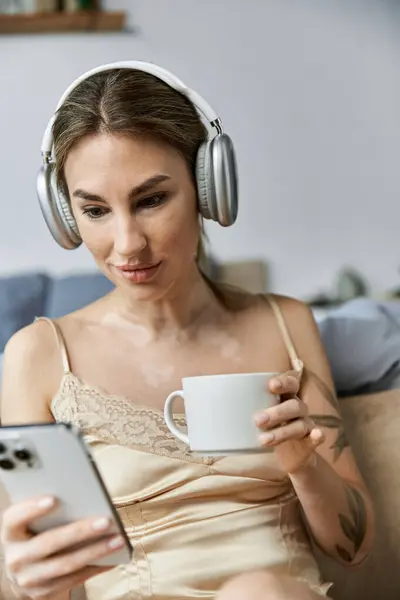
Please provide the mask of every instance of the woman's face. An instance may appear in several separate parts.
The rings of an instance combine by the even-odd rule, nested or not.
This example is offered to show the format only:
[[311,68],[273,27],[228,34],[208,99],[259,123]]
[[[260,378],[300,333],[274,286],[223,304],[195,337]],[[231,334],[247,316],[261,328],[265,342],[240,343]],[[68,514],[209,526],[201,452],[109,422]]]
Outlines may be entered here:
[[138,299],[160,299],[178,282],[194,268],[195,255],[199,237],[199,228],[196,191],[185,160],[170,146],[148,138],[132,138],[120,135],[99,134],[84,138],[70,151],[65,166],[65,176],[72,209],[83,241],[104,273],[120,288],[130,288]]

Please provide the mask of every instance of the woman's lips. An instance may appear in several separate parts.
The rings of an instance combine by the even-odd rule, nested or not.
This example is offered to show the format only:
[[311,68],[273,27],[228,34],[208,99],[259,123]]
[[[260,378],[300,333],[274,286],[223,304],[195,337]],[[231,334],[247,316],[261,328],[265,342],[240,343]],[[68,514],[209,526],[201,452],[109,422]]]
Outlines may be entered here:
[[138,266],[127,265],[115,266],[115,267],[124,278],[135,283],[144,283],[148,281],[153,278],[156,274],[161,264],[161,263],[151,265],[149,264],[136,265]]

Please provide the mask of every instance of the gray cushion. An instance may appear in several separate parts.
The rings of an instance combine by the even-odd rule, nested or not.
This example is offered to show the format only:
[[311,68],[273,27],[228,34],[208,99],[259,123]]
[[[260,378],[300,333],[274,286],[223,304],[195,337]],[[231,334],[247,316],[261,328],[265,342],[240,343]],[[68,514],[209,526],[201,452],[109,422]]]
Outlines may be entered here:
[[24,275],[6,277],[0,278],[0,352],[4,351],[4,346],[12,335],[18,330],[32,322],[36,316],[43,314],[45,305],[46,295],[49,284],[49,277],[43,274],[22,274]]
[[340,307],[329,312],[327,316],[319,320],[318,324],[323,342],[326,350],[336,388],[340,395],[356,395],[375,392],[394,388],[400,381],[400,302],[380,302],[367,298],[361,298],[345,303]]
[[88,273],[53,279],[50,284],[49,292],[45,310],[45,315],[51,318],[57,318],[80,308],[90,303],[107,294],[114,286],[105,276],[100,273]]

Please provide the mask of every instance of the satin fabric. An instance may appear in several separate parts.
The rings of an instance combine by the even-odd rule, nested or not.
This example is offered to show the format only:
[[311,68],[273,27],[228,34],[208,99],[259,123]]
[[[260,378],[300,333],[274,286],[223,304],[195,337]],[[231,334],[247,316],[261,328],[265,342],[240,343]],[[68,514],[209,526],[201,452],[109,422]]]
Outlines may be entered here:
[[[88,443],[134,547],[132,564],[118,567],[91,579],[86,585],[87,600],[190,600],[198,598],[213,598],[222,584],[232,577],[249,570],[267,569],[306,581],[312,589],[324,595],[330,585],[322,583],[301,516],[299,504],[287,476],[279,469],[273,452],[212,458],[203,458],[194,454],[168,431],[161,411],[135,404],[127,399],[109,395],[81,381],[68,371],[51,405],[55,420],[74,423],[80,428]],[[185,427],[184,415],[175,415],[178,426]]]

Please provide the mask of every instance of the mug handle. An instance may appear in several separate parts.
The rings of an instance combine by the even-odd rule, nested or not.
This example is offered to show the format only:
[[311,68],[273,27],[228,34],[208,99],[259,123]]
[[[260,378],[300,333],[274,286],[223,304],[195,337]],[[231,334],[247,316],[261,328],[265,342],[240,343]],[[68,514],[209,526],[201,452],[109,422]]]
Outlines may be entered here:
[[178,390],[171,393],[167,398],[165,402],[164,409],[164,418],[167,425],[172,434],[176,436],[180,440],[189,446],[190,444],[188,435],[183,432],[175,423],[173,415],[173,404],[174,400],[178,397],[184,398],[184,394],[183,390]]

